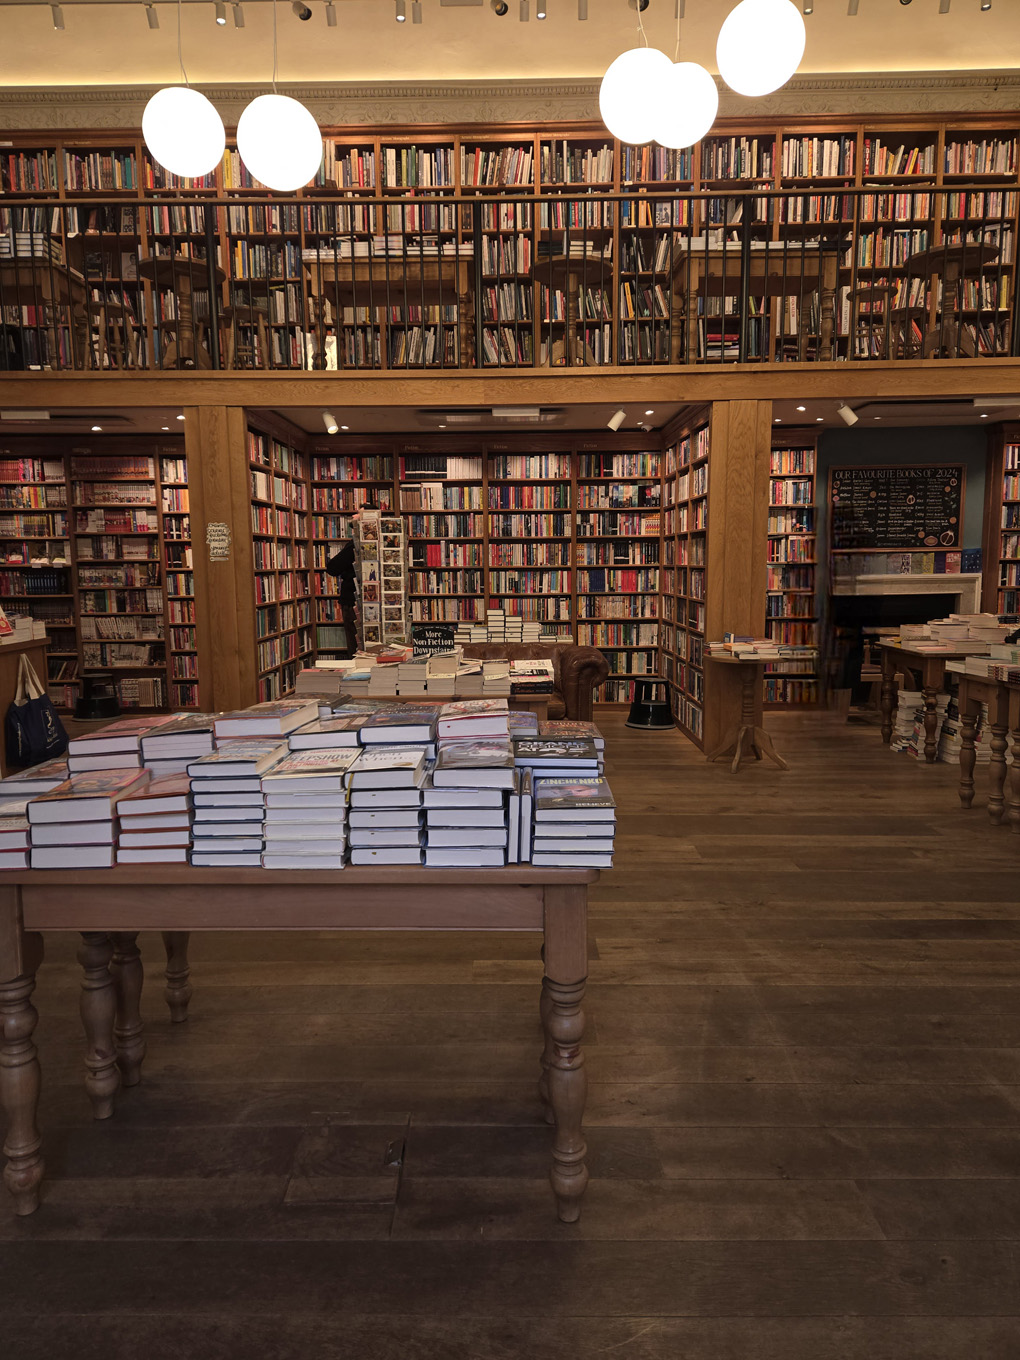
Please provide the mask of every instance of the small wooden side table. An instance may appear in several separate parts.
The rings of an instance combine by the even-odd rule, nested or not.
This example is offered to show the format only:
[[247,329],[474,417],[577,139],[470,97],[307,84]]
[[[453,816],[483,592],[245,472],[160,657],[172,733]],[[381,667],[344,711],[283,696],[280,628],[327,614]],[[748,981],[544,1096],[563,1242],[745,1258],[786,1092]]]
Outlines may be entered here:
[[766,754],[780,769],[789,769],[788,764],[776,751],[770,735],[757,723],[758,705],[762,689],[762,678],[764,667],[771,663],[772,659],[749,659],[708,655],[706,659],[714,664],[738,667],[741,681],[741,715],[739,724],[732,726],[722,741],[705,759],[710,762],[733,753],[731,772],[736,773],[745,754],[759,760]]

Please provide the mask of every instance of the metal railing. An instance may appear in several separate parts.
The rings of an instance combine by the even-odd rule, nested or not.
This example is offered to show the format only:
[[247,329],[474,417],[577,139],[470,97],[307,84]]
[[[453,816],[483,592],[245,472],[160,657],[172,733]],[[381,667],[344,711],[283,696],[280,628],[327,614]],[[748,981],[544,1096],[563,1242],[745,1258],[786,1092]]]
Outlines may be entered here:
[[14,197],[0,199],[0,369],[123,373],[164,369],[407,370],[760,363],[1020,355],[1020,320],[1015,283],[1018,190],[987,185],[877,185],[855,190],[588,194],[362,197],[311,194],[299,197],[82,197],[72,202]]

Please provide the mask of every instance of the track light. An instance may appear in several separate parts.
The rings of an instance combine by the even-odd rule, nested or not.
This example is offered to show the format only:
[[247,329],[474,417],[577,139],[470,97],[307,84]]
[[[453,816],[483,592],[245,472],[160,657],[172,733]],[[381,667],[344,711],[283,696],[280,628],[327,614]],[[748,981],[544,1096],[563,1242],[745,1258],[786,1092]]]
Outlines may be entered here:
[[981,11],[989,11],[991,8],[991,0],[981,0]]
[[813,14],[814,5],[813,0],[803,0],[802,9],[804,15],[807,16]]
[[335,7],[332,0],[327,0],[325,8],[327,26],[333,28],[337,26],[337,19]]
[[216,0],[215,9],[215,23],[220,26],[225,26],[227,21],[226,16],[226,7],[222,0]]
[[607,422],[607,427],[616,433],[626,420],[626,411],[621,407],[611,416]]
[[949,12],[951,0],[940,0],[939,9],[939,14],[945,14]]
[[245,26],[245,17],[242,4],[238,2],[232,4],[233,18],[235,29],[243,29]]
[[296,17],[303,22],[309,21],[312,17],[312,12],[307,4],[302,3],[302,0],[293,0],[291,8]]
[[837,414],[847,426],[852,426],[858,423],[859,418],[855,412],[845,402],[839,404],[837,408]]
[[339,426],[332,414],[324,411],[322,414],[322,419],[327,433],[331,435],[338,433]]
[[848,6],[847,10],[848,16],[852,17],[857,16],[859,7],[859,0],[848,0]]
[[579,21],[586,21],[588,18],[588,0],[578,0],[578,9],[577,16]]
[[505,17],[509,11],[509,5],[506,0],[490,0],[490,7],[498,17]]
[[406,22],[406,7],[405,0],[396,0],[395,16],[397,23],[402,23]]
[[50,7],[52,16],[53,28],[59,31],[63,31],[65,26],[62,8],[59,4],[52,4]]
[[536,20],[544,20],[546,17],[546,0],[537,0],[536,7]]
[[145,6],[147,23],[150,30],[158,30],[160,25],[157,11],[152,3]]
[[419,26],[422,22],[422,9],[420,0],[412,0],[411,10],[412,16],[412,23]]
[[519,11],[519,21],[523,23],[528,22],[530,18],[530,11],[529,0],[520,0]]

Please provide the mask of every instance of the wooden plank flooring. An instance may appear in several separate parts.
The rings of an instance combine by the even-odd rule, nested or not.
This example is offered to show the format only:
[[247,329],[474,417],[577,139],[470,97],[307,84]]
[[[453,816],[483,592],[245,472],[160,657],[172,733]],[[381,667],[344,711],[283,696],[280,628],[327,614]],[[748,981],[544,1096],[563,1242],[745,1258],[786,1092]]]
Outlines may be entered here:
[[546,1180],[549,1140],[534,1093],[538,1049],[536,941],[530,936],[194,936],[194,998],[188,1024],[171,1028],[161,997],[159,940],[146,936],[148,1049],[143,1086],[120,1095],[115,1120],[94,1124],[82,1089],[74,940],[53,935],[38,990],[48,1172],[41,1211],[19,1221],[0,1200],[0,1310],[4,1354],[24,1360],[234,1360],[521,1360],[536,1356],[673,1360],[1015,1360],[1020,1352],[1020,838],[957,806],[955,770],[887,753],[873,728],[771,714],[770,725],[792,769],[708,767],[680,735],[628,732],[619,713],[604,719],[609,773],[621,807],[617,865],[594,890],[587,1041],[591,1182],[579,1226],[558,1224]]

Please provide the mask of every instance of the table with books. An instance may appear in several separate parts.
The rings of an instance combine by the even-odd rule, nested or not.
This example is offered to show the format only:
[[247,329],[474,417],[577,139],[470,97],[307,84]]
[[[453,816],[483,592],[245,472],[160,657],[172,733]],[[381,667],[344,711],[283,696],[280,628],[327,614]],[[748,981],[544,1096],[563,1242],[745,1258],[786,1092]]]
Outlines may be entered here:
[[882,741],[888,745],[892,741],[893,727],[893,716],[896,711],[898,699],[897,672],[913,671],[919,675],[924,711],[924,758],[926,763],[933,764],[937,757],[938,744],[937,697],[944,684],[946,660],[968,656],[968,650],[948,647],[936,651],[916,650],[908,643],[882,642],[881,647],[882,680],[881,685],[881,727]]
[[[972,808],[975,794],[974,771],[977,760],[978,727],[986,712],[988,733],[988,786],[987,809],[991,820],[997,824],[1006,819],[1014,832],[1020,833],[1020,665],[999,665],[985,657],[969,657],[961,661],[948,661],[946,671],[958,675],[957,701],[960,726],[960,773],[959,796],[963,809]],[[1011,732],[1013,741],[1012,762],[1007,771],[1007,756]],[[1007,772],[1009,777],[1008,799],[1006,795]],[[980,732],[980,738],[984,744],[985,732]]]
[[582,1122],[585,1094],[582,1000],[586,981],[586,888],[612,860],[616,808],[602,772],[602,739],[591,724],[563,723],[557,736],[542,736],[531,714],[510,715],[505,698],[441,705],[331,704],[292,698],[229,714],[127,719],[71,741],[66,768],[56,761],[0,782],[0,1015],[0,1100],[7,1117],[5,1181],[20,1214],[36,1209],[43,1166],[36,1116],[41,1076],[32,1039],[37,1015],[31,1003],[46,930],[80,931],[86,1088],[97,1119],[112,1115],[116,1090],[140,1079],[144,1044],[139,1008],[141,964],[135,936],[142,930],[161,930],[174,961],[177,1018],[187,1014],[187,934],[193,930],[519,930],[541,934],[544,966],[540,1011],[545,1038],[538,1089],[555,1129],[551,1178],[560,1219],[576,1221],[587,1179]]

